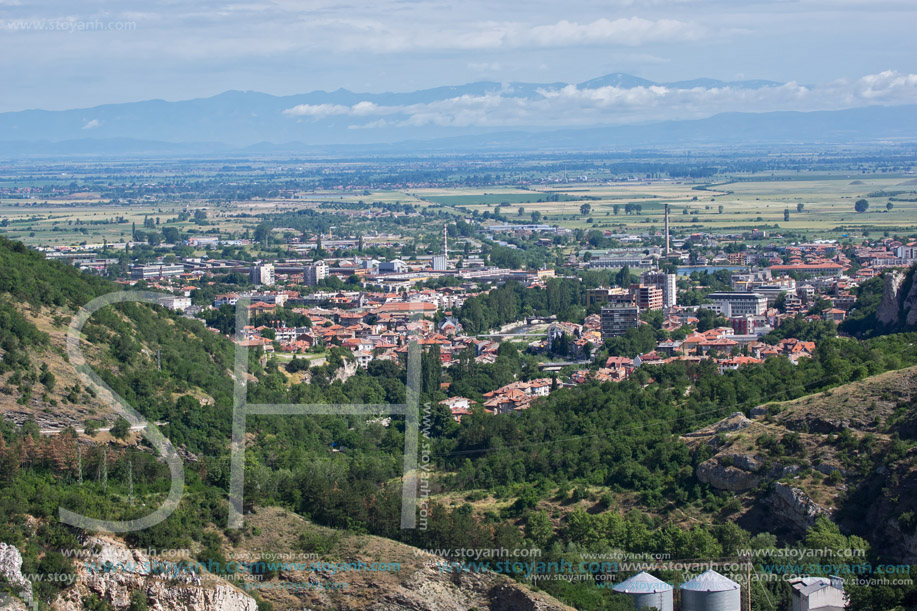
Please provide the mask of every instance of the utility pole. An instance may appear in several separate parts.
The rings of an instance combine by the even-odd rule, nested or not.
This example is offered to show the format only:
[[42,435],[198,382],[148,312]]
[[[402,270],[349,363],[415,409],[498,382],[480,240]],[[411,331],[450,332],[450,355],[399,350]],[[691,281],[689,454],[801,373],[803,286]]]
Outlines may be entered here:
[[746,563],[746,593],[747,611],[752,611],[751,600],[751,555],[745,557]]
[[134,504],[133,493],[133,485],[132,464],[132,460],[128,460],[129,466],[128,474],[129,484],[129,501],[132,506]]
[[108,477],[107,460],[108,446],[104,446],[101,461],[99,467],[98,476],[98,480],[102,482],[104,489],[107,489],[107,475]]

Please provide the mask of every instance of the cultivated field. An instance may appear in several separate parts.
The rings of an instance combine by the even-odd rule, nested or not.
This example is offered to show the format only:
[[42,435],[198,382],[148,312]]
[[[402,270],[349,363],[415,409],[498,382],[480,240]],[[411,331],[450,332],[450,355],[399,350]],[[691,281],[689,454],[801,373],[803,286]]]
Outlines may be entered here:
[[[65,246],[130,240],[132,222],[142,232],[146,218],[159,219],[158,229],[171,225],[185,232],[241,237],[255,228],[262,214],[316,207],[325,201],[352,204],[363,202],[408,203],[418,206],[443,206],[459,213],[499,211],[512,221],[531,222],[533,213],[540,213],[542,222],[573,228],[641,232],[661,230],[664,206],[669,203],[672,229],[675,233],[700,231],[727,232],[763,228],[772,236],[785,231],[805,231],[807,237],[862,237],[865,233],[902,233],[917,224],[917,180],[908,175],[803,175],[741,176],[712,183],[695,180],[636,180],[618,183],[572,183],[529,187],[384,190],[328,190],[299,193],[292,199],[259,199],[229,203],[195,201],[112,203],[91,192],[55,197],[24,199],[0,199],[0,232],[31,245]],[[205,209],[207,223],[178,219],[186,207],[190,212]],[[867,213],[855,213],[853,203],[864,197],[870,203]],[[639,206],[640,210],[627,214],[626,205]],[[584,204],[591,206],[587,215],[580,213]],[[784,211],[789,210],[789,221],[784,221]]]

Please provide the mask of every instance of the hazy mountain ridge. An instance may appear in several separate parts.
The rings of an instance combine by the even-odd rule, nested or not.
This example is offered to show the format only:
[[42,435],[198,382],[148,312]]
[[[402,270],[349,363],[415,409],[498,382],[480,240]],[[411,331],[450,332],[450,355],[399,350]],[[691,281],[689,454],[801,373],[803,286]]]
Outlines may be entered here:
[[59,141],[46,137],[33,140],[21,138],[0,140],[0,157],[28,157],[136,155],[261,155],[334,153],[338,154],[436,152],[520,151],[583,150],[621,150],[633,147],[676,146],[873,143],[878,142],[903,142],[917,140],[917,104],[904,106],[859,108],[838,111],[747,113],[724,113],[703,119],[661,122],[637,125],[581,129],[493,131],[489,133],[468,129],[459,135],[455,129],[441,128],[435,137],[424,138],[418,133],[394,135],[388,142],[357,142],[353,141],[319,142],[296,139],[292,133],[272,140],[252,129],[252,136],[260,136],[251,143],[233,145],[219,139],[219,126],[215,124],[209,138],[197,140],[165,141],[156,137],[68,138]]
[[[252,91],[227,91],[211,97],[177,101],[157,99],[60,111],[34,110],[0,113],[0,140],[7,155],[182,153],[230,152],[247,147],[283,143],[281,150],[334,146],[384,146],[451,139],[420,148],[452,147],[532,148],[531,132],[551,132],[550,147],[572,139],[577,147],[602,148],[633,144],[677,144],[684,139],[701,144],[712,140],[704,131],[710,126],[696,120],[656,121],[636,125],[563,128],[549,125],[531,114],[527,124],[509,128],[493,121],[413,120],[416,109],[433,112],[441,105],[461,105],[490,96],[517,100],[522,106],[546,102],[546,92],[572,87],[580,91],[613,87],[624,90],[657,87],[673,90],[757,89],[782,85],[772,81],[756,80],[728,82],[705,78],[663,84],[625,74],[613,73],[573,85],[561,82],[539,83],[482,81],[406,92],[363,93],[342,89],[281,96]],[[733,113],[741,125],[722,128],[728,138],[738,132],[757,141],[773,136],[773,127],[759,129],[747,114]],[[856,139],[874,134],[870,125],[841,125],[836,128]],[[708,118],[716,128],[730,114]],[[795,123],[784,131],[792,136],[800,132]],[[609,118],[596,117],[597,124],[622,121]],[[473,138],[471,145],[455,138]]]

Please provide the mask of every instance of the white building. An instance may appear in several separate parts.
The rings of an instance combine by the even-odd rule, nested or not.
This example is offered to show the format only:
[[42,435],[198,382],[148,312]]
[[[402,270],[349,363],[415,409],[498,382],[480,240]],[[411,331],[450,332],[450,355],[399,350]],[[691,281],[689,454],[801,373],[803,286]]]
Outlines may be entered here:
[[304,283],[309,286],[314,286],[326,278],[327,278],[329,269],[327,264],[323,261],[317,261],[312,264],[305,266],[303,271]]
[[448,268],[448,258],[444,255],[434,255],[432,259],[432,269],[435,271],[446,271]]
[[716,292],[708,295],[724,316],[729,317],[737,317],[749,315],[758,316],[764,314],[767,308],[767,299],[763,294],[747,292]]
[[179,311],[183,311],[192,305],[190,297],[166,295],[160,298],[160,303],[163,307]]
[[833,576],[829,578],[819,577],[810,577],[802,578],[792,581],[792,604],[791,611],[842,611],[847,605],[843,579]]
[[274,266],[271,264],[260,264],[253,266],[250,270],[250,281],[256,285],[273,285],[275,281],[274,276]]

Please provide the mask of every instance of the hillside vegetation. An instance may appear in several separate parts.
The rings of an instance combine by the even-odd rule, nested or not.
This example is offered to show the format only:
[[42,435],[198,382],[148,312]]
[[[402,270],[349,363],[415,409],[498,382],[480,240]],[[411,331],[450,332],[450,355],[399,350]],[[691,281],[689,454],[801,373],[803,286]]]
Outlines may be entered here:
[[[916,525],[909,505],[897,502],[911,493],[913,369],[917,361],[917,335],[892,334],[863,341],[831,337],[813,326],[817,354],[794,365],[782,357],[719,375],[710,362],[643,367],[622,383],[593,383],[552,393],[518,416],[494,416],[477,409],[459,425],[439,403],[440,360],[424,356],[423,392],[433,472],[426,530],[400,529],[403,424],[349,416],[249,417],[246,444],[246,511],[284,510],[306,535],[304,520],[336,530],[344,539],[371,534],[428,549],[537,548],[542,560],[580,562],[587,554],[664,553],[674,558],[716,558],[749,548],[766,549],[779,545],[868,549],[871,559],[908,559],[911,549],[885,545],[895,528],[908,535]],[[0,239],[0,378],[4,394],[0,424],[0,540],[17,546],[25,558],[24,573],[73,572],[73,562],[60,551],[81,545],[82,533],[57,521],[59,506],[91,516],[123,520],[142,516],[161,503],[169,486],[168,469],[137,434],[126,432],[38,434],[47,425],[79,427],[94,419],[117,425],[117,417],[74,374],[62,350],[65,328],[79,305],[120,287],[49,261],[13,242]],[[265,545],[252,530],[227,530],[233,344],[199,323],[152,305],[126,303],[97,312],[84,330],[84,351],[99,375],[149,421],[165,422],[160,428],[179,449],[185,464],[187,490],[177,510],[160,525],[124,536],[135,548],[190,549],[197,559],[222,558],[248,537]],[[405,399],[404,367],[395,362],[375,362],[344,381],[335,378],[333,358],[309,384],[285,374],[274,360],[252,350],[248,390],[250,402],[399,403]],[[628,604],[600,586],[598,572],[575,580],[541,580],[504,568],[508,575],[583,609],[624,609]],[[701,466],[731,454],[760,454],[763,470],[795,466],[799,470],[765,477],[743,491],[720,487]],[[771,525],[755,515],[777,491],[777,483],[809,494],[827,510],[788,529]],[[520,354],[506,348],[491,366],[460,359],[448,370],[451,378],[469,380],[521,370]],[[891,609],[914,598],[913,588],[850,588],[861,609]],[[719,430],[692,439],[691,434],[739,411],[743,420],[761,405],[770,406],[740,431]],[[756,607],[788,599],[787,584],[774,581],[752,591]],[[39,600],[50,603],[68,586],[46,581],[35,585]],[[333,531],[323,531],[332,543],[306,543],[324,554],[335,548]],[[301,607],[305,600],[274,596],[278,608]],[[335,599],[307,601],[321,608],[340,608]],[[858,397],[838,406],[820,403],[849,395]]]

